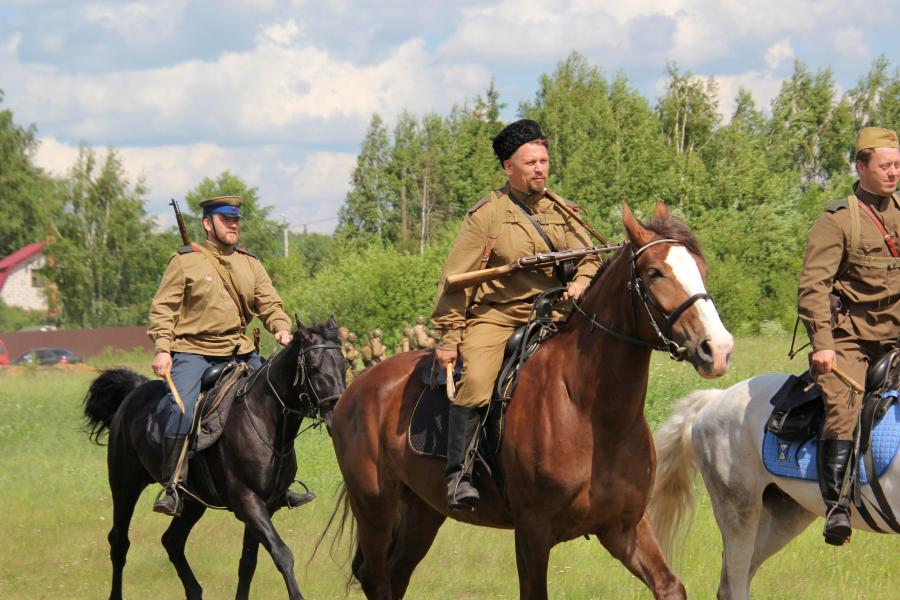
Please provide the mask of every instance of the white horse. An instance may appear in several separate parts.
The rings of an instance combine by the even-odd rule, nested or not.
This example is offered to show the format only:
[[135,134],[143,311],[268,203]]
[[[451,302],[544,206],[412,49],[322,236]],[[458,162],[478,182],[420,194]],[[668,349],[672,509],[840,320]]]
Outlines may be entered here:
[[[723,560],[718,595],[719,599],[740,600],[749,598],[749,585],[761,564],[807,528],[818,517],[824,517],[825,508],[817,482],[774,476],[767,471],[761,459],[765,425],[772,408],[769,401],[789,377],[783,374],[765,374],[743,381],[726,390],[712,389],[695,391],[681,400],[670,417],[656,432],[657,478],[649,506],[655,530],[663,548],[669,549],[685,518],[693,511],[693,478],[699,468],[710,497],[714,514],[723,539]],[[900,467],[898,458],[878,479],[895,514],[900,506]],[[853,529],[872,531],[853,509],[851,519]],[[863,486],[863,497],[873,501],[868,486]],[[883,526],[882,519],[875,515],[878,525]]]

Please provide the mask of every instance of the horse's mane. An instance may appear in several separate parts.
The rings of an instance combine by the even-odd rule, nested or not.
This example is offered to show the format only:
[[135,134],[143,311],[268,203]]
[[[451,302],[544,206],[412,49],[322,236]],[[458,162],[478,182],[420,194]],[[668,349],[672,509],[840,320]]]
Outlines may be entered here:
[[684,245],[690,252],[705,261],[700,243],[698,239],[691,229],[684,222],[668,213],[664,218],[660,219],[655,218],[646,224],[642,223],[645,228],[652,231],[663,238],[673,239]]
[[326,322],[327,323],[318,324],[311,326],[308,330],[313,333],[318,335],[328,341],[340,343],[340,336],[338,327],[333,326]]
[[[646,223],[638,221],[643,227],[657,234],[662,239],[672,239],[683,245],[693,254],[697,256],[705,263],[701,245],[699,240],[690,228],[683,222],[669,213],[662,219],[654,218]],[[630,248],[630,242],[626,241],[624,246],[603,262],[589,285],[589,289],[602,278],[602,276],[612,263],[620,256]]]

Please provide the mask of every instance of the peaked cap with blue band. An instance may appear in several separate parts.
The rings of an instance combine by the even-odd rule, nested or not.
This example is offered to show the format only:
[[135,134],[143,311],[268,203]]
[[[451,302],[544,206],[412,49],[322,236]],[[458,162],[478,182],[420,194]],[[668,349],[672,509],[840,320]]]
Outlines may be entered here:
[[240,206],[243,200],[240,196],[228,195],[230,196],[223,196],[207,199],[198,204],[203,210],[203,216],[206,217],[212,214],[221,214],[229,216],[240,217]]

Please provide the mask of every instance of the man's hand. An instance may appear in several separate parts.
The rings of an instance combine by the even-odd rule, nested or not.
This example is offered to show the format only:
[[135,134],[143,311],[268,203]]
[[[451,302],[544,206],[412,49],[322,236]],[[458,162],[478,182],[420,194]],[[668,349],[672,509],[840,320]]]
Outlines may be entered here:
[[810,364],[814,373],[823,374],[830,373],[836,360],[836,354],[833,350],[827,349],[823,349],[813,353],[810,358]]
[[161,351],[156,354],[151,367],[153,371],[157,376],[162,377],[167,371],[171,370],[172,364],[172,359],[169,352]]
[[282,330],[275,333],[274,337],[277,342],[283,346],[287,346],[291,342],[292,338],[292,333],[288,330]]
[[573,281],[568,284],[567,290],[563,293],[562,298],[565,301],[570,299],[573,300],[578,300],[587,288],[585,284]]
[[458,354],[456,350],[450,350],[438,348],[436,351],[436,357],[439,365],[442,369],[446,369],[446,365],[451,364],[456,362]]

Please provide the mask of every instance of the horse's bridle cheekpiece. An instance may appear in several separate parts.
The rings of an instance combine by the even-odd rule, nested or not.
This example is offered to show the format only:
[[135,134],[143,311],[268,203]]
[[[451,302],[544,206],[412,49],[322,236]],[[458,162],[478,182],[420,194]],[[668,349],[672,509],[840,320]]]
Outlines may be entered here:
[[[632,252],[631,259],[631,273],[628,285],[632,298],[632,307],[635,321],[637,325],[637,310],[634,304],[634,296],[636,292],[648,316],[650,323],[658,338],[658,342],[651,342],[616,331],[596,321],[595,315],[587,315],[577,302],[574,307],[588,319],[592,326],[609,335],[616,338],[653,349],[667,352],[672,359],[679,361],[684,360],[687,349],[671,339],[672,329],[679,318],[699,300],[712,300],[711,295],[705,292],[694,294],[688,298],[668,314],[647,291],[637,269],[637,260],[642,253],[653,246],[665,243],[682,245],[682,243],[675,239],[665,238],[652,241]],[[652,312],[651,307],[665,320],[661,329]]]

